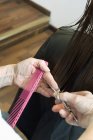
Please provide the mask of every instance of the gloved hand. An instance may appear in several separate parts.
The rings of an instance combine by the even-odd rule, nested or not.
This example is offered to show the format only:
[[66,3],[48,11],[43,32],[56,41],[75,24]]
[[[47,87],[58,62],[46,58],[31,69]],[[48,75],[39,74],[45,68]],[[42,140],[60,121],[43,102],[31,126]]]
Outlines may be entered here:
[[0,87],[2,87],[14,84],[18,85],[20,87],[24,88],[26,84],[31,77],[34,72],[35,72],[36,68],[39,68],[44,71],[43,79],[41,83],[41,85],[40,83],[37,89],[37,93],[38,92],[44,95],[45,96],[49,97],[51,96],[53,92],[50,87],[52,87],[54,89],[58,89],[58,86],[50,72],[50,70],[47,66],[45,62],[45,61],[33,58],[29,58],[25,60],[20,62],[17,64],[9,65],[0,67]]
[[15,83],[20,87],[24,87],[28,81],[31,77],[34,72],[35,72],[36,68],[39,68],[44,71],[43,79],[42,80],[37,89],[37,93],[38,92],[45,96],[50,97],[53,93],[53,92],[50,87],[52,87],[54,89],[58,89],[58,86],[50,72],[50,70],[47,66],[45,62],[45,61],[33,58],[28,58],[30,59],[27,59],[23,61],[18,63],[15,68],[15,74],[14,83]]
[[88,126],[92,121],[93,123],[93,96],[91,92],[87,91],[81,91],[79,92],[73,92],[71,93],[65,92],[61,94],[60,95],[60,99],[66,102],[70,107],[73,111],[75,115],[77,118],[78,122],[75,121],[73,117],[73,114],[67,111],[64,107],[62,103],[60,104],[54,105],[52,109],[55,112],[59,112],[62,117],[65,118],[66,122],[69,124],[83,127],[84,128],[88,127]]

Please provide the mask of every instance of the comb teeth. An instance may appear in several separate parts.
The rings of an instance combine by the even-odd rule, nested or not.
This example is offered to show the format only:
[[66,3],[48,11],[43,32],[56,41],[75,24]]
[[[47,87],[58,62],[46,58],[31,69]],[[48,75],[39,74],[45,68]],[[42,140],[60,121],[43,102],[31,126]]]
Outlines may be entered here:
[[25,91],[24,89],[20,96],[12,110],[7,120],[7,121],[9,124],[10,125],[14,128],[21,115],[27,104],[33,93],[36,89],[40,80],[41,80],[42,76],[43,76],[43,72],[41,70],[37,69],[33,76],[27,85],[25,89]]
[[12,111],[9,118],[8,117],[7,121],[12,127],[12,124],[17,115],[17,114],[20,110],[25,101],[20,99],[21,98],[19,98],[15,105],[15,106]]

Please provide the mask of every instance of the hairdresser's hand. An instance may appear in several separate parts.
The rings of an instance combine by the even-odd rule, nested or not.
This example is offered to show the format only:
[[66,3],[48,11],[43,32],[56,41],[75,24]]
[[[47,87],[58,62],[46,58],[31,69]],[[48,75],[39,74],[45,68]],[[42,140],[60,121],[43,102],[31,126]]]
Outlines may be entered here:
[[55,112],[59,112],[62,117],[65,118],[66,122],[72,125],[78,125],[84,128],[88,127],[88,125],[92,122],[93,124],[93,96],[91,92],[87,91],[83,91],[79,92],[75,92],[71,93],[65,92],[61,94],[60,95],[60,99],[66,101],[69,106],[70,106],[77,118],[78,122],[76,124],[76,122],[73,118],[73,114],[68,112],[68,111],[65,110],[63,105],[62,104],[54,105],[52,109]]
[[18,85],[19,87],[23,87],[24,88],[26,84],[33,74],[35,72],[36,68],[39,68],[44,71],[44,73],[42,81],[39,85],[37,89],[37,92],[40,93],[45,96],[49,97],[51,96],[53,92],[50,87],[52,87],[54,89],[58,89],[58,86],[50,72],[50,70],[47,66],[45,62],[45,61],[33,58],[28,58],[30,59],[27,59],[23,61],[22,61],[16,65],[15,66],[15,74],[14,83]]

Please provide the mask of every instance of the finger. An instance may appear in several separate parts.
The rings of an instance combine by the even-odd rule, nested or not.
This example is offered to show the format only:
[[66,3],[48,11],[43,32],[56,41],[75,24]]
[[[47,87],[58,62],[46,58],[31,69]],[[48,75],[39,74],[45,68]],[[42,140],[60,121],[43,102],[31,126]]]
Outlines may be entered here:
[[59,113],[61,117],[66,118],[69,114],[69,112],[64,109],[60,109],[62,110],[59,110]]
[[49,72],[45,72],[47,73],[44,73],[43,77],[44,79],[47,83],[52,89],[57,90],[59,89],[58,85],[54,79],[51,73]]
[[52,107],[52,111],[55,112],[59,112],[59,110],[64,109],[64,105],[62,103],[60,104],[55,105]]
[[53,93],[53,92],[50,88],[44,87],[39,86],[37,89],[37,92],[41,94],[46,97],[51,97]]
[[[89,109],[89,105],[86,105],[86,101],[87,102],[86,100],[89,100],[87,98],[86,96],[81,96],[79,95],[66,92],[60,94],[60,99],[66,101],[64,102],[68,102],[67,103],[70,107],[76,109],[74,110],[78,111],[82,113],[86,113]],[[90,100],[92,95],[91,96],[90,94],[90,97],[88,97]],[[84,103],[83,105],[82,107],[82,103]],[[91,104],[91,103],[90,102],[90,104]]]
[[66,92],[60,94],[60,99],[64,101],[72,108],[74,107],[74,109],[77,108],[78,112],[81,107],[82,109],[82,101],[84,101],[86,97],[75,94],[70,93]]
[[77,122],[75,121],[72,113],[71,113],[65,118],[67,119],[65,119],[67,123],[71,125],[78,126]]
[[60,94],[60,99],[66,101],[66,102],[70,102],[74,101],[78,96],[79,98],[79,95],[86,96],[91,96],[93,94],[91,92],[87,91],[81,91],[79,92],[74,92],[68,93],[70,92],[65,92]]
[[67,92],[63,92],[61,93],[60,94],[60,99],[68,103],[69,104],[71,104],[76,100],[77,96],[78,95]]

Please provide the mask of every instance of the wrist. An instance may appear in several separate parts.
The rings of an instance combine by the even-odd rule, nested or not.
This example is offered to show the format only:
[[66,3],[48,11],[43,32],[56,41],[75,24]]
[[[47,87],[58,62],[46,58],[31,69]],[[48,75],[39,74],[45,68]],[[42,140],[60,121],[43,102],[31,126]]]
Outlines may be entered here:
[[93,140],[93,120],[92,118],[89,124],[84,132],[80,137],[78,140]]
[[92,125],[93,125],[93,113],[88,117],[90,117],[88,127]]
[[12,65],[1,66],[0,69],[0,88],[5,87],[3,86],[8,86],[13,84],[14,74],[14,70],[15,64],[10,64]]

